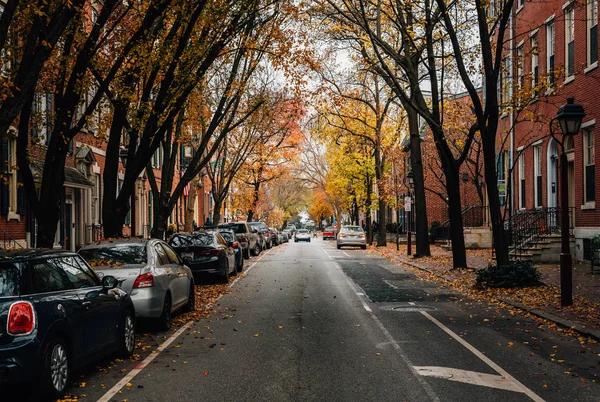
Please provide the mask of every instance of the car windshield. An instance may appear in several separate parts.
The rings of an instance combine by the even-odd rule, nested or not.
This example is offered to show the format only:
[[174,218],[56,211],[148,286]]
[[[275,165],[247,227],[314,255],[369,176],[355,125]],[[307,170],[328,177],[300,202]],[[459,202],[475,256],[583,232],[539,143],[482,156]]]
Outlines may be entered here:
[[199,246],[209,246],[213,245],[213,237],[212,233],[202,232],[197,232],[197,233],[182,235],[177,235],[173,237],[170,241],[170,245],[174,247]]
[[308,233],[308,230],[304,229],[300,229],[299,231],[298,229],[298,233],[304,234]]
[[363,233],[363,231],[362,227],[358,226],[344,226],[346,227],[342,228],[342,232],[347,233]]
[[146,243],[139,243],[137,244],[106,244],[98,247],[94,247],[80,250],[79,253],[88,263],[91,267],[113,266],[117,266],[129,264],[146,264],[147,258]]
[[4,262],[0,264],[0,297],[7,296],[19,296],[19,291],[20,271],[17,265],[13,263]]

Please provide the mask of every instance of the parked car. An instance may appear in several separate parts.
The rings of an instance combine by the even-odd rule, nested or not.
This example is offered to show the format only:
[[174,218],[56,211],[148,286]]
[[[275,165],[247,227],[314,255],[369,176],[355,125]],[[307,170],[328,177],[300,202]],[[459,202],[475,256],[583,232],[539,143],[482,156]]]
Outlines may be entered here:
[[226,223],[218,225],[219,228],[230,228],[234,230],[242,247],[243,253],[244,258],[249,259],[251,254],[255,256],[259,255],[261,251],[260,239],[258,233],[253,232],[252,227],[246,222],[234,222],[232,223]]
[[117,287],[119,281],[114,277],[106,274],[101,280],[84,260],[75,253],[60,251],[20,250],[0,253],[0,383],[10,384],[33,381],[32,388],[39,390],[39,398],[59,398],[64,395],[71,373],[76,369],[115,352],[124,357],[133,355],[135,343],[135,307],[127,293]]
[[322,234],[323,240],[332,239],[334,239],[335,241],[336,237],[335,230],[334,231],[333,227],[329,226],[324,229]]
[[298,229],[295,235],[295,242],[304,241],[310,242],[311,240],[310,232],[306,229]]
[[237,272],[243,272],[244,260],[240,243],[237,236],[233,230],[234,229],[223,228],[219,228],[218,231],[221,235],[231,246],[234,250],[235,254],[235,266]]
[[202,272],[218,275],[224,283],[228,282],[230,274],[237,275],[235,255],[235,251],[231,246],[218,231],[209,230],[190,233],[179,233],[175,234],[169,239],[169,243],[181,257],[195,274]]
[[261,246],[263,250],[272,248],[272,242],[269,230],[265,223],[259,221],[257,222],[249,222],[250,226],[259,234],[261,238],[262,244]]
[[295,235],[295,234],[297,230],[296,226],[293,224],[289,224],[285,227],[291,232],[291,235]]
[[280,233],[282,233],[284,240],[284,242],[288,242],[292,235],[290,230],[289,229],[285,229]]
[[281,243],[279,233],[275,228],[268,228],[270,234],[271,240],[273,246],[277,246]]
[[163,241],[155,239],[147,240],[111,240],[99,242],[82,247],[78,252],[92,267],[100,276],[107,275],[113,275],[118,279],[123,290],[130,294],[134,304],[137,317],[150,319],[156,322],[161,330],[166,330],[170,328],[172,314],[178,310],[191,311],[195,309],[195,300],[194,279],[190,268],[186,266],[173,249]]
[[364,230],[359,226],[349,225],[347,226],[343,226],[340,230],[337,237],[337,249],[340,249],[344,246],[359,246],[363,249],[366,249],[366,238]]

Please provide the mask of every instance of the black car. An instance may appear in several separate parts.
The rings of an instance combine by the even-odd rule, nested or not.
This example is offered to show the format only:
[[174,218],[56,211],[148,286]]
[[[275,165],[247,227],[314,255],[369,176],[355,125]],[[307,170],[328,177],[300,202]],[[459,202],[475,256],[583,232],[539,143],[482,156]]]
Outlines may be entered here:
[[241,245],[237,236],[232,229],[223,228],[219,228],[218,231],[222,236],[231,246],[234,249],[235,253],[236,266],[237,272],[242,272],[244,264],[244,258],[243,258]]
[[204,230],[191,233],[176,233],[169,239],[168,244],[172,247],[194,274],[204,272],[219,275],[223,282],[228,282],[230,274],[237,275],[235,252],[229,243],[223,238],[221,234],[213,230]]
[[133,304],[128,294],[117,287],[118,282],[115,277],[107,275],[100,279],[84,260],[76,253],[59,251],[19,250],[0,253],[0,382],[7,386],[22,382],[37,382],[31,387],[38,390],[41,398],[59,398],[64,394],[71,374],[74,370],[102,357],[117,352],[123,356],[133,355],[135,340],[135,312]]
[[233,230],[237,236],[242,248],[244,258],[249,259],[251,254],[255,256],[259,255],[261,251],[261,244],[258,233],[255,233],[250,225],[246,222],[231,222],[217,225],[220,228],[228,228]]

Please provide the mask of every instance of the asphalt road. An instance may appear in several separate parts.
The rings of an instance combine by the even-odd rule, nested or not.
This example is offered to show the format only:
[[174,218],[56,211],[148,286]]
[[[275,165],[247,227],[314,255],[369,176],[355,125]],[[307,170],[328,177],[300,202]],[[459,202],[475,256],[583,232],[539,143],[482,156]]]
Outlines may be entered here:
[[151,353],[152,362],[104,374],[86,373],[86,400],[117,401],[357,401],[599,401],[600,347],[580,344],[578,340],[558,333],[533,320],[488,304],[469,300],[435,283],[422,280],[403,267],[359,249],[336,250],[334,242],[314,241],[310,243],[290,243],[273,249],[250,267],[246,276],[233,283],[232,293],[220,297],[213,316],[180,329],[177,337],[158,337],[153,341],[158,344],[168,339],[171,343],[161,352]]

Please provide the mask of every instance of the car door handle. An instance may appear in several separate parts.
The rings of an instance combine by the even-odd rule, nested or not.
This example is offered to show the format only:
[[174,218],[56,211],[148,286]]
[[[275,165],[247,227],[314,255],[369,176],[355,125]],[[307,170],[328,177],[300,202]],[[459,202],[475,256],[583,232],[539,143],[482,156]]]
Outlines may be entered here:
[[82,303],[82,305],[86,307],[90,307],[92,303],[92,302],[88,300],[84,300]]

